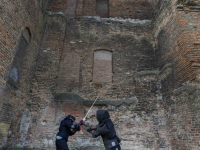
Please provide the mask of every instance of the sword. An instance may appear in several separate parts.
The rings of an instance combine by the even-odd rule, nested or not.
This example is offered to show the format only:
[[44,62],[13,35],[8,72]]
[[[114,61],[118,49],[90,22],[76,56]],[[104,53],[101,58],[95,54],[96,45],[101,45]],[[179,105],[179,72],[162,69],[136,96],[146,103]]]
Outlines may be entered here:
[[83,119],[83,121],[85,121],[88,114],[93,107],[95,103],[100,95],[101,94],[99,94],[96,99],[93,103],[92,105]]

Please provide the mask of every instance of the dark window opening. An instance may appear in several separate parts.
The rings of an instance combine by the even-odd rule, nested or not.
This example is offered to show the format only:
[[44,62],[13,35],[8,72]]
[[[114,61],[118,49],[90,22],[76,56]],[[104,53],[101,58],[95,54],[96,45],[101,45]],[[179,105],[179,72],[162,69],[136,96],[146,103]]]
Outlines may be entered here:
[[109,0],[96,0],[96,13],[102,18],[108,18],[109,16],[109,5],[108,7],[109,3]]

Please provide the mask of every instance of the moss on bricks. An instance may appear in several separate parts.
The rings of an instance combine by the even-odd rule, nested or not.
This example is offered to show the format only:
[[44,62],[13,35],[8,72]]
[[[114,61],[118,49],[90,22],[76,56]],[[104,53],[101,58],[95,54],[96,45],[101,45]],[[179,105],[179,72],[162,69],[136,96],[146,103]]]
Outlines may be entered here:
[[66,102],[82,102],[85,100],[83,98],[76,94],[68,93],[55,93],[54,96],[54,101],[57,102],[61,102],[65,101]]
[[[138,104],[138,100],[139,101],[136,97],[132,97],[134,98],[120,100],[116,101],[102,100],[96,101],[95,105],[98,106],[106,106],[110,105],[115,106],[119,106],[125,104],[125,105]],[[89,105],[89,106],[93,104],[91,103],[95,102],[91,100],[86,100],[84,101],[84,105],[87,105],[85,106]]]

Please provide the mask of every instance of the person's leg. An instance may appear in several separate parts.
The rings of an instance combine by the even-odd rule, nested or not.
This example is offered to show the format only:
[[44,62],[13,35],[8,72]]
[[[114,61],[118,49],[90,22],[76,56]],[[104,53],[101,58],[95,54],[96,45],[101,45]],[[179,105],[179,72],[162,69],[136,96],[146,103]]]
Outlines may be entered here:
[[121,150],[121,146],[119,145],[116,147],[119,148],[115,150]]
[[59,143],[57,139],[55,143],[56,143],[56,150],[59,150]]
[[108,150],[121,150],[121,146],[119,145],[115,146],[116,147],[105,149]]
[[63,139],[59,140],[56,140],[56,150],[69,150],[68,147],[67,142]]

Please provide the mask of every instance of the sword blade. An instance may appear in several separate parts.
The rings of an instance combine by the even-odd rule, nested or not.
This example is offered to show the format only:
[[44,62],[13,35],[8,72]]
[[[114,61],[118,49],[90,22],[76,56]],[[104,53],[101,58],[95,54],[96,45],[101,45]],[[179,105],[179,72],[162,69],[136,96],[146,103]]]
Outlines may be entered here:
[[99,94],[96,99],[93,103],[92,105],[83,119],[85,122],[87,115],[88,115],[90,111],[93,107],[97,100],[100,95],[101,94]]

